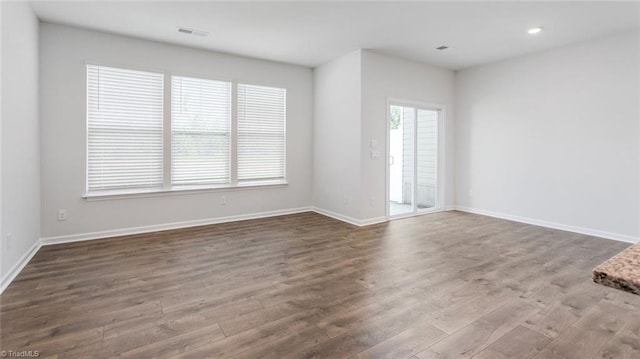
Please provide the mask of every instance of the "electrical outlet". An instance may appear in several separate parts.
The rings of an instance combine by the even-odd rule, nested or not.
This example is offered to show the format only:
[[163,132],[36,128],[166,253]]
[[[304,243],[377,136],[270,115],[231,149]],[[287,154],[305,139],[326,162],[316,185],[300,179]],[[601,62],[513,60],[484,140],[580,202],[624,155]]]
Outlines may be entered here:
[[344,205],[348,205],[349,204],[349,200],[347,195],[344,195],[343,198],[343,203]]
[[227,196],[221,196],[221,200],[220,203],[221,205],[225,205],[227,204],[226,197]]
[[67,210],[65,209],[59,209],[57,213],[57,217],[58,221],[66,221],[67,219]]
[[474,190],[470,189],[468,191],[468,197],[471,197],[469,198],[473,197],[473,191]]
[[375,198],[376,197],[372,196],[371,195],[369,203],[370,207],[374,207],[375,205]]

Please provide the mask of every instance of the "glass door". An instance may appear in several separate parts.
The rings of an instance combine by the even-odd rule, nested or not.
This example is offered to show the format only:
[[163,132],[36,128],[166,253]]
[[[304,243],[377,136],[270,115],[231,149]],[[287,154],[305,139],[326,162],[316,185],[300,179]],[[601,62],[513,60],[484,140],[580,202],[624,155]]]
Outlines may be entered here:
[[389,217],[409,215],[419,212],[438,208],[438,149],[439,131],[438,127],[440,110],[401,105],[392,103],[389,107],[388,142],[388,208],[387,212]]

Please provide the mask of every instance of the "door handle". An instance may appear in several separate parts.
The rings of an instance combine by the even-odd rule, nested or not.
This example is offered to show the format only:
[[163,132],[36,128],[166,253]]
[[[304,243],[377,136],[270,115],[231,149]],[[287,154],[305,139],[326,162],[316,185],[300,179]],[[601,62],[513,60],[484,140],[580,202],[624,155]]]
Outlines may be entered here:
[[389,166],[393,165],[395,163],[395,159],[394,156],[390,155],[389,156]]

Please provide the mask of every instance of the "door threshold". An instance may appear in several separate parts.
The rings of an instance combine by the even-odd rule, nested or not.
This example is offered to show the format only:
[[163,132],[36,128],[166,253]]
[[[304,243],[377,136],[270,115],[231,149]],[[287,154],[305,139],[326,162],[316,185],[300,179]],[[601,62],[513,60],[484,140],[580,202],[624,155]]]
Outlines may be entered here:
[[442,208],[435,208],[431,209],[421,210],[420,211],[403,214],[393,215],[389,215],[385,218],[388,220],[402,219],[407,218],[424,215],[429,214],[437,213],[446,211],[446,209]]

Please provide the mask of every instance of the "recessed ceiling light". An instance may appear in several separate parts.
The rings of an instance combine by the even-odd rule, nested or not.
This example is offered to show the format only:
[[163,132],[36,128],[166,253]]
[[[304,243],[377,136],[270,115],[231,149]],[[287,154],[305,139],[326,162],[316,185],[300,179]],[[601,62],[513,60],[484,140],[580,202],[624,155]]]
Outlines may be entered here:
[[527,33],[532,35],[541,33],[543,30],[543,28],[541,27],[535,27],[528,29]]
[[204,31],[199,30],[191,29],[180,27],[178,27],[177,30],[180,33],[197,36],[201,37],[205,37],[209,35],[209,33]]
[[449,47],[445,45],[442,45],[436,48],[436,49],[441,51],[449,49]]

